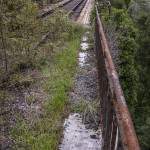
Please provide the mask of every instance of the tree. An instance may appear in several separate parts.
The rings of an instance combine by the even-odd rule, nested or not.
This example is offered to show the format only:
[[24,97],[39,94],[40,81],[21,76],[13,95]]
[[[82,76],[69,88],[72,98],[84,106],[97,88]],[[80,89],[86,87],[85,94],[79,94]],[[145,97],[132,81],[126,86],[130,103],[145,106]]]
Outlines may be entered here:
[[131,16],[135,21],[141,18],[142,15],[146,15],[150,14],[150,4],[149,0],[132,0],[129,7],[129,12]]
[[127,8],[128,8],[131,1],[132,0],[124,0]]
[[130,4],[129,8],[129,12],[134,21],[139,29],[139,35],[137,38],[137,42],[139,43],[139,47],[137,51],[137,55],[136,60],[138,67],[139,80],[138,97],[136,105],[134,106],[135,108],[136,114],[134,119],[138,135],[139,135],[141,145],[143,150],[149,150],[150,148],[150,142],[149,144],[150,138],[150,110],[150,100],[149,102],[150,96],[150,66],[150,18],[149,13],[150,15],[150,5],[149,0],[133,0]]
[[[33,56],[35,52],[32,48],[35,42],[39,40],[40,37],[41,39],[41,33],[38,31],[40,27],[40,25],[42,25],[40,20],[36,19],[37,14],[38,10],[37,5],[35,4],[30,0],[19,0],[9,1],[1,0],[0,3],[0,46],[1,44],[0,50],[0,54],[3,59],[5,66],[5,71],[9,72],[10,71],[18,64],[24,62],[28,62],[33,59]],[[0,69],[1,70],[3,70],[2,65]],[[3,64],[3,62],[0,63]]]

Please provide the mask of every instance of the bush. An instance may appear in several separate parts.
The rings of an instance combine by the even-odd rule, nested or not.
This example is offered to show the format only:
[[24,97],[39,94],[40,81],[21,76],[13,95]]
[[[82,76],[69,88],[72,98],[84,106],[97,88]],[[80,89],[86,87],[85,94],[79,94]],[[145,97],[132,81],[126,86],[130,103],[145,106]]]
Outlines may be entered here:
[[113,0],[112,3],[112,5],[116,8],[120,9],[124,7],[125,5],[125,4],[124,0]]
[[130,17],[126,9],[112,9],[112,15],[110,16],[104,12],[103,14],[103,18],[108,26],[113,26],[114,30],[115,31],[116,31],[117,38],[117,42],[118,46],[121,51],[119,57],[120,61],[119,68],[119,75],[127,103],[131,112],[136,129],[140,142],[141,146],[143,150],[149,150],[150,146],[149,142],[150,140],[150,124],[149,119],[150,109],[149,97],[150,99],[149,84],[149,73],[150,75],[149,68],[150,64],[149,63],[149,56],[150,52],[149,50],[150,46],[149,37],[149,27],[150,20],[148,16],[146,17],[145,15],[139,19],[134,22]]
[[121,49],[120,58],[121,61],[119,67],[119,73],[121,81],[124,91],[125,96],[128,104],[133,115],[134,115],[135,108],[136,102],[137,104],[138,82],[138,76],[136,62],[136,56],[138,45],[136,41],[137,29],[130,18],[126,11],[116,10],[114,14],[114,21],[116,22],[118,26],[117,26],[119,34],[120,34],[118,39],[119,43],[119,49]]
[[[0,34],[0,38],[3,40],[0,40],[0,68],[1,72],[5,72],[8,74],[13,71],[21,68],[34,67],[39,67],[40,63],[40,59],[43,64],[43,60],[49,59],[53,50],[57,45],[61,44],[62,40],[66,40],[70,38],[71,34],[74,34],[75,29],[72,25],[67,19],[63,12],[58,10],[51,16],[46,19],[37,19],[37,15],[39,11],[37,5],[30,0],[21,0],[7,1],[3,0],[0,4],[1,15],[0,16]],[[49,40],[49,44],[45,43],[48,38]],[[3,75],[5,76],[5,74],[1,74],[0,73],[0,77]]]
[[139,79],[137,70],[136,59],[138,44],[136,41],[136,39],[138,31],[137,27],[134,24],[132,20],[129,16],[126,10],[122,9],[114,9],[113,7],[112,12],[112,16],[109,17],[105,16],[105,21],[107,21],[107,23],[112,24],[117,32],[117,34],[118,48],[120,49],[119,60],[120,60],[119,67],[119,74],[121,82],[124,92],[125,96],[131,111],[134,116],[134,109],[136,102],[137,104],[138,81]]

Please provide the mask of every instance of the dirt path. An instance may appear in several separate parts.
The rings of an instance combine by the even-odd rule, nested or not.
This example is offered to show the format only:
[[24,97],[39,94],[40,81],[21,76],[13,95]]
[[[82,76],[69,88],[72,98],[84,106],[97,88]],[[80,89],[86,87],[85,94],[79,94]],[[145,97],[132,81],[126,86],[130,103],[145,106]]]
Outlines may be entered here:
[[[98,93],[98,79],[95,54],[93,47],[90,42],[91,34],[90,32],[86,32],[83,37],[81,43],[81,47],[79,52],[78,61],[78,67],[79,69],[76,75],[74,87],[72,92],[70,92],[70,101],[72,105],[73,106],[80,108],[81,103],[86,106],[84,107],[86,108],[82,108],[82,113],[75,112],[70,114],[68,118],[65,120],[63,138],[59,148],[61,150],[100,150],[101,148],[102,143],[101,136],[101,131],[99,127],[99,114],[97,111],[98,106],[99,108],[98,101],[99,97]],[[92,7],[93,2],[92,0],[88,0],[86,5],[81,14],[77,22],[84,25],[89,26],[90,22],[90,14]]]

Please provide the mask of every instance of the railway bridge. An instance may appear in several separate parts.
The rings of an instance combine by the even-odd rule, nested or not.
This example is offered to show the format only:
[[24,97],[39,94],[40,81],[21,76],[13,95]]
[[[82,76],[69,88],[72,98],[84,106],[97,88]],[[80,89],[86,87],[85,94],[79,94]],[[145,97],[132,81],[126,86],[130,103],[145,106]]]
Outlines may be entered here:
[[[106,37],[101,20],[99,12],[97,7],[95,5],[95,32],[94,36],[95,42],[95,49],[97,61],[98,75],[99,85],[100,89],[99,91],[100,95],[101,115],[99,116],[101,121],[102,141],[102,150],[141,150],[139,145],[138,140],[130,113],[121,87],[117,71],[116,72],[115,66],[113,62]],[[52,13],[55,9],[59,7],[63,7],[68,12],[68,16],[73,20],[80,24],[89,25],[90,15],[92,7],[94,2],[91,0],[66,0],[59,3],[51,8],[52,7],[43,10],[39,17],[44,17]]]

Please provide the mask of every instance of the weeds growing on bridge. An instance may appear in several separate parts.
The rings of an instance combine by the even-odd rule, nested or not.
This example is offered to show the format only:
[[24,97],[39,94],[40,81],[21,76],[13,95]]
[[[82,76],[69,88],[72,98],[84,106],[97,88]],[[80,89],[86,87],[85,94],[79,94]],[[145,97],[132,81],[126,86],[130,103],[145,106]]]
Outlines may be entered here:
[[[76,58],[82,32],[82,28],[73,24],[66,18],[65,14],[61,11],[56,12],[51,16],[43,20],[41,19],[37,19],[38,10],[37,5],[30,0],[24,0],[6,1],[2,0],[0,3],[0,56],[1,60],[0,65],[0,104],[3,109],[0,109],[0,126],[3,130],[0,136],[2,143],[2,149],[6,149],[8,147],[16,149],[49,150],[56,150],[60,139],[60,133],[62,120],[65,113],[68,97],[68,92],[71,87],[73,81],[73,77],[76,67]],[[46,33],[47,38],[43,37]]]
[[43,75],[47,77],[47,79],[43,81],[42,85],[48,97],[46,101],[43,106],[43,112],[42,117],[39,117],[32,126],[26,123],[27,122],[22,120],[20,124],[19,122],[15,128],[12,132],[12,136],[16,138],[15,139],[17,143],[18,149],[20,145],[21,146],[27,148],[29,147],[31,149],[36,150],[40,149],[49,150],[49,149],[54,150],[58,148],[59,140],[60,140],[63,117],[67,111],[68,97],[68,93],[71,88],[73,81],[74,74],[76,70],[76,59],[80,42],[80,36],[82,32],[82,29],[78,28],[77,27],[74,31],[76,35],[72,35],[70,40],[65,44],[67,44],[66,48],[62,49],[60,48],[53,56],[51,62],[46,65],[42,66],[42,69]]

